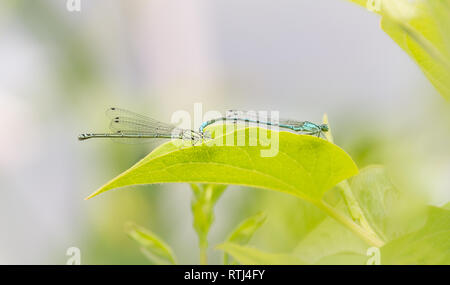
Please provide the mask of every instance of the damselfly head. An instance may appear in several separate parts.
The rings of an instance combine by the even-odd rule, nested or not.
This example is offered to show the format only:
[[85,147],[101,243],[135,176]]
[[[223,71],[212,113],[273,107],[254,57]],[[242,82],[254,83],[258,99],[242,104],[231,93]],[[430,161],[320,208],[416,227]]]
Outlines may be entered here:
[[202,132],[202,135],[203,139],[211,139],[212,137],[211,133],[207,131],[203,131],[205,132]]
[[321,124],[320,126],[320,130],[323,132],[328,132],[329,130],[329,128],[327,124]]

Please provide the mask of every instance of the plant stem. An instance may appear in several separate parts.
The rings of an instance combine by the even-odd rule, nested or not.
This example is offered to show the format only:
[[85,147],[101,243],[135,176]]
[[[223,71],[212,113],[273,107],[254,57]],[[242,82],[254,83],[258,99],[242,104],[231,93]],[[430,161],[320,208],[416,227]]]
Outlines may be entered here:
[[207,265],[207,248],[202,246],[200,248],[200,265]]
[[228,261],[229,257],[228,259],[228,254],[226,253],[224,253],[223,260],[223,265],[228,265],[229,259]]
[[376,235],[366,230],[335,209],[325,202],[323,201],[314,204],[336,220],[344,225],[369,244],[378,248],[383,246],[384,242]]
[[[337,185],[341,191],[344,198],[345,203],[353,219],[359,222],[360,226],[356,224],[330,206],[324,202],[318,203],[316,205],[338,221],[350,228],[354,232],[362,238],[367,242],[375,246],[380,247],[384,245],[384,241],[379,238],[375,231],[374,231],[365,217],[359,204],[355,197],[347,180],[345,180]],[[325,133],[326,137],[329,142],[334,143],[334,141],[329,123],[327,114],[324,114],[323,119],[323,123],[329,125],[329,131]]]
[[359,222],[359,223],[365,230],[378,237],[376,233],[372,228],[366,218],[355,197],[347,180],[343,181],[337,185],[341,191],[342,194],[344,198],[346,204],[353,219]]

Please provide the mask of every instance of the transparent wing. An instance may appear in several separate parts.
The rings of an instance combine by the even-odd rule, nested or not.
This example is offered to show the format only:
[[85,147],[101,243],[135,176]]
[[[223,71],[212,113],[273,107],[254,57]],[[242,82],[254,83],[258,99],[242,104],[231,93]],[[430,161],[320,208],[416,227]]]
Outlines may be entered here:
[[113,121],[118,119],[120,120],[124,120],[130,122],[134,122],[138,124],[144,125],[155,126],[159,126],[162,130],[162,128],[171,129],[175,128],[175,126],[171,124],[165,123],[149,117],[132,112],[124,109],[113,107],[109,108],[106,112],[107,116]]
[[129,144],[155,143],[162,139],[168,139],[172,137],[172,132],[176,131],[176,127],[170,124],[164,123],[146,116],[142,115],[124,109],[112,107],[106,111],[107,116],[112,119],[109,126],[113,133],[128,135],[154,136],[151,138],[112,138],[112,141]]
[[170,125],[154,124],[152,125],[147,122],[138,121],[126,118],[122,118],[118,117],[111,120],[110,129],[114,132],[126,134],[147,135],[158,135],[156,134],[165,135],[171,135],[176,128]]

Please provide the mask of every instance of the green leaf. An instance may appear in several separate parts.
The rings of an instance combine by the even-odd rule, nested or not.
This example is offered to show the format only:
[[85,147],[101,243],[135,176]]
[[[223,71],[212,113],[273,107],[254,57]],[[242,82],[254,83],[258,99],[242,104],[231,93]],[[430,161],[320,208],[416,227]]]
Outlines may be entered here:
[[448,210],[450,210],[450,202],[449,202],[442,207],[442,208]]
[[[216,136],[200,146],[188,146],[180,147],[180,142],[176,147],[170,142],[155,150],[135,165],[106,184],[91,195],[87,199],[111,189],[132,185],[160,183],[196,183],[233,184],[273,190],[290,194],[312,202],[318,202],[326,192],[339,182],[358,173],[357,167],[348,154],[335,145],[317,137],[305,135],[299,135],[288,132],[279,132],[258,128],[242,128],[226,134]],[[257,131],[260,135],[258,146],[233,146],[223,145],[224,140],[228,142],[236,142],[248,140],[249,134]],[[263,157],[261,154],[270,149],[276,152],[274,157]],[[267,139],[262,139],[262,134],[267,134]]]
[[[321,263],[321,259],[344,252],[348,254],[364,255],[368,247],[368,245],[351,231],[347,228],[330,217],[327,217],[313,229],[300,241],[295,249],[293,254],[309,264]],[[337,207],[340,211],[346,207],[342,201]]]
[[359,5],[363,7],[367,7],[368,0],[348,0]]
[[191,208],[193,215],[193,226],[196,231],[199,238],[199,243],[201,248],[207,248],[208,245],[207,238],[210,228],[214,220],[214,207],[217,201],[226,189],[227,185],[211,184],[204,184],[200,185],[194,184],[190,184],[193,192],[193,196],[191,204]]
[[260,212],[246,219],[237,226],[230,235],[226,241],[231,242],[241,245],[246,245],[250,240],[257,229],[265,222],[266,218],[266,214],[264,212]]
[[[444,98],[450,99],[450,0],[424,0],[420,1],[400,0],[372,0],[381,2],[379,13],[382,17],[381,22],[382,29],[411,57],[415,60],[427,77]],[[354,2],[360,5],[365,6],[364,2],[360,0],[354,0]]]
[[424,227],[417,231],[406,235],[390,242],[381,248],[381,264],[402,264],[411,265],[415,264],[424,265],[429,265],[450,264],[450,211],[441,208],[430,206],[428,209],[428,216],[427,221]]
[[324,257],[315,263],[317,265],[364,265],[366,264],[369,257],[364,255],[351,252],[342,252],[336,254]]
[[148,258],[156,264],[176,264],[176,259],[170,247],[156,235],[150,231],[142,227],[130,222],[125,225],[125,231],[129,236],[139,244],[142,251],[146,256]]
[[363,212],[369,223],[376,233],[386,241],[388,241],[420,228],[424,223],[424,207],[419,202],[414,200],[412,194],[399,191],[393,184],[386,173],[384,167],[380,166],[370,166],[361,170],[359,174],[352,178],[351,189]]
[[[246,245],[250,240],[256,231],[266,220],[266,215],[264,212],[260,212],[246,219],[242,222],[235,228],[227,239],[227,242],[231,242],[240,245]],[[225,252],[224,259],[224,264],[228,264],[228,257]]]
[[305,264],[301,260],[296,257],[292,255],[286,254],[276,254],[264,252],[254,248],[248,247],[243,246],[228,242],[218,245],[217,248],[225,252],[230,255],[241,264],[246,265],[292,265]]
[[[299,199],[294,199],[289,195],[282,195],[268,191],[262,194],[258,204],[262,207],[269,217],[262,227],[258,230],[258,234],[253,237],[253,242],[259,246],[273,252],[291,252],[302,238],[306,235],[322,221],[327,215],[320,209],[314,205],[306,201]],[[327,200],[328,196],[337,192],[333,189],[326,193],[324,200]]]

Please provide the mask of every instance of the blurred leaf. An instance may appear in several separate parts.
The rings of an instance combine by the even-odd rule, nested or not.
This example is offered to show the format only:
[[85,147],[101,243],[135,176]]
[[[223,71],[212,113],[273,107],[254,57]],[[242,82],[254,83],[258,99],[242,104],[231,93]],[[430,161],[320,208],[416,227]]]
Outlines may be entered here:
[[370,166],[361,170],[359,174],[352,178],[351,188],[364,214],[372,228],[386,241],[391,240],[421,227],[425,221],[423,213],[424,207],[414,200],[410,194],[400,192],[392,183],[386,173],[384,167],[380,166]]
[[305,264],[296,257],[292,255],[286,254],[275,254],[263,252],[257,249],[249,247],[242,246],[232,243],[227,242],[219,245],[218,244],[217,248],[224,251],[229,254],[241,264],[246,265],[292,265]]
[[355,3],[361,6],[366,7],[367,7],[368,0],[348,0]]
[[[258,234],[254,236],[253,241],[260,247],[275,252],[290,252],[295,248],[299,241],[304,237],[327,216],[323,211],[314,205],[306,201],[299,199],[294,199],[289,195],[282,195],[268,191],[262,193],[259,203],[269,217],[265,223],[265,226],[258,230]],[[330,194],[338,192],[333,189],[327,192],[324,198],[325,201]]]
[[[345,252],[348,254],[364,255],[368,247],[368,245],[351,231],[347,228],[330,217],[327,217],[314,228],[300,241],[295,249],[293,254],[302,260],[310,264],[314,264],[318,262],[323,258]],[[346,209],[344,203],[342,202],[335,208],[342,210]]]
[[381,264],[401,264],[412,265],[416,264],[423,265],[436,265],[443,264],[450,265],[450,211],[445,209],[429,206],[428,209],[427,221],[424,227],[417,231],[406,235],[390,242],[381,248]]
[[445,209],[450,210],[450,202],[446,204],[441,208]]
[[148,258],[156,264],[176,264],[176,259],[170,247],[156,235],[150,231],[144,228],[133,223],[127,223],[125,226],[125,232],[141,246],[141,250]]
[[[427,77],[444,98],[450,99],[450,0],[418,0],[414,1],[408,0],[372,0],[380,2],[380,10],[376,12],[382,16],[381,23],[382,29],[411,57],[415,60]],[[364,6],[368,3],[360,0],[352,0],[358,4]]]
[[344,265],[342,264],[349,265],[365,265],[369,257],[364,255],[351,252],[342,252],[336,254],[324,257],[315,263],[317,265]]
[[266,216],[264,212],[260,212],[248,218],[242,222],[236,227],[226,241],[235,243],[240,245],[244,245],[248,243],[257,229],[265,222]]
[[[259,128],[243,128],[224,135],[219,135],[200,146],[180,148],[180,142],[177,147],[171,142],[162,145],[135,165],[90,195],[87,199],[109,190],[130,185],[161,183],[200,183],[233,184],[275,190],[297,196],[311,202],[318,202],[326,192],[339,182],[357,173],[357,168],[353,161],[342,149],[322,139],[306,135],[299,135],[288,132],[277,132]],[[252,131],[269,134],[266,139],[259,138],[259,144],[255,146],[223,146],[223,141],[245,141]],[[272,157],[261,157],[261,151],[266,151],[272,147],[278,152]],[[279,145],[270,146],[270,137],[274,136],[274,144],[279,134]]]
[[227,186],[225,185],[204,184],[200,185],[194,184],[190,184],[193,192],[193,198],[191,204],[191,208],[193,215],[193,226],[196,231],[199,238],[199,243],[201,248],[205,248],[208,246],[207,237],[210,228],[214,220],[214,207],[217,201],[222,194],[225,190]]
[[[226,242],[231,242],[240,245],[246,245],[250,240],[256,231],[266,220],[266,215],[264,212],[260,212],[246,219],[237,226],[232,232],[228,238]],[[224,264],[228,264],[228,258],[225,252],[224,259]]]

